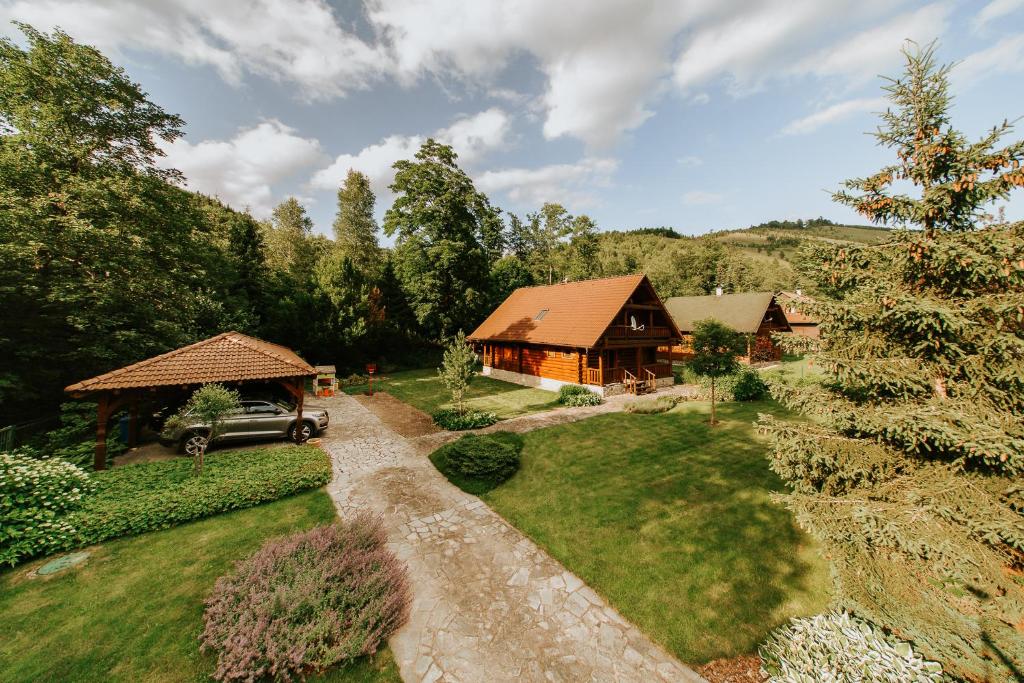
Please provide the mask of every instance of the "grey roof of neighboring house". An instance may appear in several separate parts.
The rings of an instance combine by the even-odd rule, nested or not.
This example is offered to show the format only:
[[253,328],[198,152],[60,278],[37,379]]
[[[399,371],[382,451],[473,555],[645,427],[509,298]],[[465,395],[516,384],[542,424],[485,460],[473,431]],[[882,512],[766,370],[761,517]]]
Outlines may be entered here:
[[710,318],[717,320],[742,333],[756,333],[773,298],[772,292],[751,292],[746,293],[680,297],[672,297],[664,301],[666,307],[681,331],[685,333],[692,332],[694,324],[698,321]]

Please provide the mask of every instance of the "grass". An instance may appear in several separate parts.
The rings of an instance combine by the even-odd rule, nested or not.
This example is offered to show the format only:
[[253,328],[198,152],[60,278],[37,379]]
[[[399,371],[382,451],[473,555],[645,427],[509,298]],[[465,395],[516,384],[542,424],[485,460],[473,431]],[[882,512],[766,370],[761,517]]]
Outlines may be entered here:
[[821,367],[814,364],[812,357],[808,355],[785,355],[780,365],[764,371],[765,378],[771,377],[791,383],[801,384],[818,381],[826,378],[825,370]]
[[[553,409],[559,406],[556,393],[502,381],[477,375],[470,384],[466,395],[468,407],[486,412],[492,412],[502,419]],[[375,391],[386,391],[396,398],[430,414],[441,408],[451,407],[450,393],[442,383],[434,367],[389,373],[373,383]],[[362,393],[368,389],[365,384],[345,388],[346,393]]]
[[[216,664],[212,655],[198,653],[198,636],[202,628],[203,602],[218,577],[231,569],[233,562],[255,551],[267,538],[333,521],[335,510],[327,494],[319,489],[250,509],[229,513],[169,529],[105,543],[91,548],[92,554],[84,565],[47,577],[29,578],[28,573],[44,562],[40,561],[0,573],[0,680],[11,682],[51,680],[76,681],[207,681]],[[356,683],[376,683],[401,681],[390,651],[382,651],[375,657],[311,680]]]
[[758,412],[784,413],[774,402],[719,405],[720,426],[708,427],[709,404],[692,402],[658,415],[609,414],[526,434],[520,471],[505,484],[481,495],[488,504],[607,598],[622,614],[684,661],[696,663],[753,652],[768,632],[793,616],[817,613],[827,607],[829,579],[827,567],[810,540],[796,526],[789,512],[769,500],[770,493],[783,487],[766,463],[765,444],[751,426]]

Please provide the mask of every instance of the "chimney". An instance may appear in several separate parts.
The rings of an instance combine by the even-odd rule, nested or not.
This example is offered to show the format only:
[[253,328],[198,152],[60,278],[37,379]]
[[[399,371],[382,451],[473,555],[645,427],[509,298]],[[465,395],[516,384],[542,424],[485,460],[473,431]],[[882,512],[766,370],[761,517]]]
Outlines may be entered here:
[[722,286],[717,286],[715,292],[717,297],[718,296],[722,296],[723,294],[723,290]]

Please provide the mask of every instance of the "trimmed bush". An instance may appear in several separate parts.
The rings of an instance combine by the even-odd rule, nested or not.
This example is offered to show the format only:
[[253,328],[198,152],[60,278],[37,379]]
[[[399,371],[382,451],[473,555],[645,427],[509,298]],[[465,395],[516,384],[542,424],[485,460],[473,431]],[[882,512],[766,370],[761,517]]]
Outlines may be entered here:
[[579,407],[600,405],[603,401],[602,397],[591,390],[581,385],[573,385],[569,384],[561,387],[559,391],[559,402],[564,405],[570,407]]
[[769,397],[769,389],[766,383],[762,378],[759,372],[751,369],[744,369],[737,373],[736,379],[732,389],[733,398],[737,401],[755,401],[765,399]]
[[410,595],[405,568],[386,547],[386,534],[379,519],[363,514],[347,523],[341,522],[269,541],[251,557],[236,564],[234,572],[219,579],[206,603],[200,649],[217,654],[217,667],[212,677],[220,681],[293,680],[375,653],[388,637],[405,623],[409,615]]
[[0,453],[0,564],[13,565],[26,558],[60,550],[74,543],[76,532],[74,524],[67,521],[64,515],[80,505],[84,497],[93,491],[94,485],[86,471],[70,463],[56,459],[38,459],[30,455],[17,452]]
[[677,397],[667,396],[662,396],[652,399],[646,399],[630,401],[624,405],[624,411],[628,413],[643,414],[655,414],[667,412],[676,406],[681,399]]
[[432,416],[434,422],[443,429],[450,431],[459,431],[486,427],[496,423],[499,419],[495,413],[472,410],[461,412],[453,408],[446,408],[434,412]]
[[762,672],[773,683],[796,681],[820,681],[824,683],[856,683],[862,681],[881,681],[925,683],[942,680],[942,669],[938,663],[927,661],[916,655],[909,644],[902,642],[892,643],[868,623],[844,612],[833,612],[812,617],[794,619],[787,625],[773,633],[759,651],[762,661]]
[[[770,395],[768,387],[758,371],[748,368],[741,368],[738,372],[716,378],[715,389],[716,399],[723,401],[750,401],[766,399]],[[702,400],[710,400],[711,378],[698,376],[685,365],[679,373],[680,383],[689,384],[697,384],[700,388],[697,397]]]
[[325,452],[313,446],[288,446],[248,451],[233,451],[208,454],[202,474],[194,474],[191,458],[131,465],[97,473],[92,476],[97,488],[96,493],[86,498],[79,509],[65,517],[78,531],[78,545],[87,545],[122,536],[157,530],[231,510],[247,508],[326,484],[331,478],[331,464]]
[[489,435],[467,435],[436,450],[430,457],[432,462],[453,484],[470,493],[480,494],[490,490],[512,477],[520,466],[520,454],[523,447],[522,436],[508,432],[497,432]]

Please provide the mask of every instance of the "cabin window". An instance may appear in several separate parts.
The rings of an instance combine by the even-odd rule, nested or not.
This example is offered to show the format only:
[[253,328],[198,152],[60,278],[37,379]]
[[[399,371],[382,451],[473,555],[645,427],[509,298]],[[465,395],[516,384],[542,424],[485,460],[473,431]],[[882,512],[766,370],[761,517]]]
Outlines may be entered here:
[[571,359],[573,356],[572,352],[567,351],[563,351],[562,353],[562,357],[567,359]]
[[534,320],[539,321],[543,320],[543,319],[549,311],[549,309],[541,309],[535,317]]

